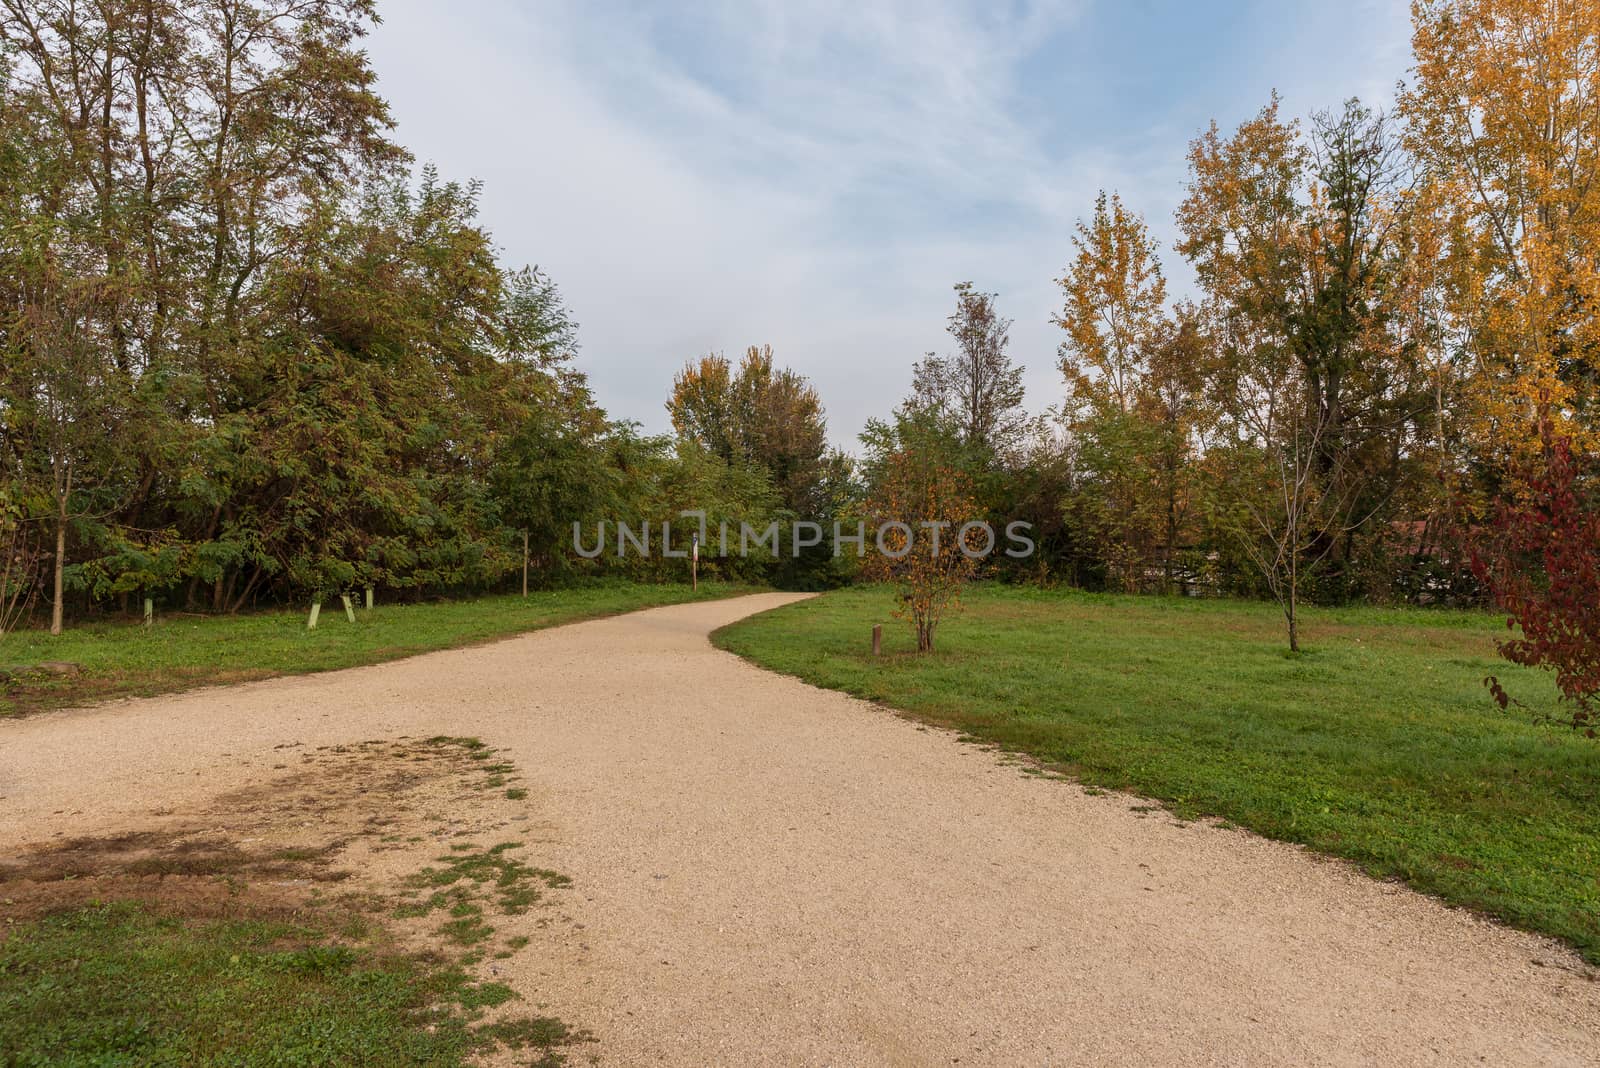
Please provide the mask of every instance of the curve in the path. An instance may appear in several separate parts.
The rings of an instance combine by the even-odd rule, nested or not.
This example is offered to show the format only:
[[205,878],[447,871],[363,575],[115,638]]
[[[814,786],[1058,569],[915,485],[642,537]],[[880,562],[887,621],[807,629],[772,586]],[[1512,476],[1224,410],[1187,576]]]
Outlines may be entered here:
[[383,665],[43,715],[0,724],[0,848],[127,825],[147,811],[211,798],[277,762],[274,746],[331,744],[406,734],[476,735],[507,750],[531,785],[527,803],[550,839],[533,845],[540,863],[572,876],[569,935],[505,964],[538,1003],[594,1032],[605,1064],[1600,1064],[1600,991],[1571,953],[1288,846],[1240,833],[1133,811],[1128,799],[1025,775],[993,754],[850,698],[761,671],[708,644],[711,629],[793,598],[774,594],[646,611]]

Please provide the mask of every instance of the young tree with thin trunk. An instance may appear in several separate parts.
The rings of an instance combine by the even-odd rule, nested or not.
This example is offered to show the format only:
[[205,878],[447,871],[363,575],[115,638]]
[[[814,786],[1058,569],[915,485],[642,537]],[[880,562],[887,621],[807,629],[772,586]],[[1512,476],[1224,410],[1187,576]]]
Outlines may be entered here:
[[980,550],[984,550],[981,532],[964,525],[980,518],[966,477],[932,453],[905,448],[888,456],[864,511],[880,543],[868,547],[862,574],[871,580],[894,583],[898,590],[897,615],[911,623],[919,654],[933,653],[937,628],[949,609],[958,606],[961,590],[977,571]]
[[1190,191],[1179,209],[1180,250],[1190,259],[1206,297],[1207,315],[1219,326],[1204,380],[1228,448],[1223,454],[1239,461],[1219,478],[1222,514],[1286,611],[1291,646],[1298,646],[1297,609],[1303,586],[1314,573],[1325,582],[1343,582],[1351,541],[1389,506],[1403,456],[1429,407],[1427,371],[1391,296],[1404,274],[1409,201],[1401,194],[1402,173],[1386,120],[1351,100],[1339,113],[1317,115],[1309,145],[1296,124],[1281,121],[1276,98],[1228,139],[1213,127],[1190,146]]
[[[1222,476],[1211,491],[1218,526],[1232,534],[1243,553],[1250,560],[1283,613],[1289,651],[1300,652],[1300,610],[1306,580],[1325,559],[1338,538],[1361,524],[1352,514],[1347,492],[1352,481],[1326,477],[1320,438],[1322,424],[1306,415],[1307,407],[1298,382],[1287,376],[1276,385],[1283,391],[1267,403],[1263,420],[1248,440],[1236,440],[1214,450]],[[1236,413],[1259,401],[1259,397],[1250,402],[1234,401]]]

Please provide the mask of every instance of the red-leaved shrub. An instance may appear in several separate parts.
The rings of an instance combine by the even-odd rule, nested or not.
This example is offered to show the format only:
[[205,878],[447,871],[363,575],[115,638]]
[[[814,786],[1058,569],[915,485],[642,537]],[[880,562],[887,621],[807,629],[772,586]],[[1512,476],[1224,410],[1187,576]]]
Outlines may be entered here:
[[[1600,693],[1600,510],[1595,507],[1592,481],[1569,437],[1560,433],[1547,410],[1539,414],[1540,452],[1537,460],[1515,472],[1520,490],[1497,503],[1491,526],[1476,538],[1470,560],[1476,576],[1487,585],[1497,606],[1508,613],[1507,629],[1520,629],[1521,636],[1497,643],[1502,656],[1515,663],[1553,671],[1571,726],[1595,738],[1597,697]],[[1495,675],[1484,680],[1502,710],[1515,701]]]

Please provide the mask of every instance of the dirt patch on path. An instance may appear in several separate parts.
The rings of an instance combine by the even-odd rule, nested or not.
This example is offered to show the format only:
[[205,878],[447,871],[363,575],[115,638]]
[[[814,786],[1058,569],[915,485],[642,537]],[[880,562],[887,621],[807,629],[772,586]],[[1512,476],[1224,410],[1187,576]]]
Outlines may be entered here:
[[60,840],[123,827],[131,810],[198,803],[284,760],[284,749],[443,733],[483,737],[524,772],[521,834],[541,867],[571,877],[561,910],[571,922],[546,954],[519,954],[500,963],[507,982],[593,1031],[602,1064],[1600,1064],[1600,983],[1562,946],[1500,927],[1289,846],[1201,824],[1181,824],[1130,799],[1029,776],[995,755],[861,702],[761,671],[709,646],[710,629],[792,598],[765,595],[637,613],[393,664],[41,716],[0,727],[0,839]]
[[439,816],[429,819],[429,809],[451,809],[460,823],[503,826],[467,785],[480,774],[478,750],[449,739],[436,741],[401,740],[315,748],[284,745],[282,762],[263,781],[229,790],[196,807],[156,810],[116,831],[24,845],[0,859],[0,884],[6,922],[20,922],[89,901],[135,899],[182,917],[292,908],[334,892],[360,872],[345,896],[379,891],[385,881],[441,849]]

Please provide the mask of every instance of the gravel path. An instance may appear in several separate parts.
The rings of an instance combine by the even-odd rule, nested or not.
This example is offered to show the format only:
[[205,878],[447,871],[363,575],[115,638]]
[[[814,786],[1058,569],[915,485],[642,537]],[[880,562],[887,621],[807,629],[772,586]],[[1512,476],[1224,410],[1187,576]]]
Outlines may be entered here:
[[773,594],[647,611],[384,665],[0,721],[0,853],[40,840],[134,826],[148,812],[217,795],[278,764],[279,747],[431,734],[476,735],[507,751],[531,787],[526,804],[546,839],[529,841],[531,858],[576,882],[547,942],[506,962],[510,981],[561,1018],[594,1032],[601,1064],[1600,1064],[1600,988],[1573,954],[1284,845],[1135,808],[1136,801],[1029,776],[991,753],[852,699],[758,670],[707,644],[710,629],[795,598]]

